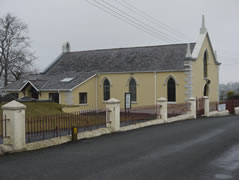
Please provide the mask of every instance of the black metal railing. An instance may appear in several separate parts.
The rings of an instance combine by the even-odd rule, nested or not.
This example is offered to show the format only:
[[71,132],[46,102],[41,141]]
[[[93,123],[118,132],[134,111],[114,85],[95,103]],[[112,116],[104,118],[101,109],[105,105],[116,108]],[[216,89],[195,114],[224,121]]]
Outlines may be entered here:
[[120,113],[120,120],[121,126],[125,126],[127,125],[134,124],[138,123],[152,120],[157,119],[160,110],[160,106],[154,105],[149,105],[151,106],[136,107],[128,110],[122,109]]
[[3,138],[5,138],[9,137],[7,131],[7,121],[9,121],[9,118],[8,120],[5,114],[4,116],[0,116],[0,144],[4,143],[3,142]]
[[54,137],[62,136],[66,135],[70,135],[71,133],[72,128],[74,127],[78,128],[78,132],[88,131],[99,128],[106,127],[106,113],[105,109],[103,110],[84,110],[79,112],[71,113],[61,113],[53,115],[40,116],[36,117],[30,117],[26,118],[26,141],[29,142],[47,139]]
[[0,117],[0,144],[4,143],[3,142],[3,119],[1,115]]
[[172,104],[168,104],[167,109],[168,117],[171,118],[169,117],[174,117],[179,115],[183,115],[189,112],[191,108],[191,104],[188,102],[184,102],[186,103]]
[[226,110],[227,110],[232,114],[236,113],[234,111],[235,106],[236,107],[239,107],[239,99],[232,99],[228,100],[225,100],[218,103],[221,104],[226,104]]
[[204,100],[201,96],[200,98],[197,98],[196,101],[196,110],[197,116],[202,116],[204,113]]

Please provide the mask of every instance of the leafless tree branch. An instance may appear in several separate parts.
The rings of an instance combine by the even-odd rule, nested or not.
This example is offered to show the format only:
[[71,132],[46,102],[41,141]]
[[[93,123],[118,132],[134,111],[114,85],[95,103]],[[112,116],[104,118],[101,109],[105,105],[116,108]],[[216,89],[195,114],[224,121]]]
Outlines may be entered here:
[[8,14],[0,19],[0,77],[4,82],[5,87],[9,81],[13,81],[18,80],[23,76],[28,73],[32,71],[33,67],[33,63],[35,59],[34,53],[30,51],[31,44],[30,39],[28,35],[28,29],[27,25],[22,22],[16,17],[11,15],[12,14]]

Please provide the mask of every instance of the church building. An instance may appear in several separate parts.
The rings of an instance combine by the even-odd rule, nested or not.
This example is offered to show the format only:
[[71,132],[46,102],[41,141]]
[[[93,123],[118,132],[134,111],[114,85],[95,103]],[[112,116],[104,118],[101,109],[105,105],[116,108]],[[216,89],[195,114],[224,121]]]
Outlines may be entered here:
[[121,100],[121,108],[124,108],[125,93],[131,93],[132,107],[154,105],[158,98],[165,97],[169,103],[182,103],[191,97],[199,98],[203,96],[208,96],[211,101],[219,101],[219,68],[220,64],[217,60],[215,56],[208,32],[205,26],[204,16],[202,24],[197,42],[178,44],[173,44],[153,46],[125,48],[83,51],[71,52],[69,42],[64,45],[62,54],[40,74],[29,75],[5,87],[4,90],[9,93],[14,93],[19,99],[26,96],[41,100],[51,100],[60,104],[77,106],[81,109],[100,108],[104,108],[107,100],[111,98],[115,98]]

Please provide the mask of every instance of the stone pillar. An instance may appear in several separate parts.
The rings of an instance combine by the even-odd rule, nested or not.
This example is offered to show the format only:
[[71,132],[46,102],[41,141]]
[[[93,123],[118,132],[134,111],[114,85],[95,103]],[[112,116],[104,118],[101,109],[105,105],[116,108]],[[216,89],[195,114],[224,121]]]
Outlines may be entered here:
[[25,112],[26,106],[14,100],[2,106],[3,114],[3,120],[6,116],[6,129],[5,128],[5,122],[3,122],[3,131],[4,135],[6,130],[6,136],[6,137],[3,138],[3,143],[6,145],[12,145],[15,151],[16,150],[20,150],[24,148],[26,142],[25,135]]
[[160,108],[160,115],[161,119],[165,122],[167,122],[167,99],[162,97],[157,100],[157,104]]
[[107,117],[106,122],[106,127],[112,129],[112,131],[119,131],[120,129],[120,101],[116,99],[112,98],[107,101],[106,102],[106,108],[107,114],[106,119]]
[[209,98],[206,96],[203,97],[204,103],[204,116],[209,117]]
[[191,110],[191,114],[192,114],[194,119],[196,119],[196,98],[192,97],[188,99],[188,101],[191,105],[191,109],[189,110]]

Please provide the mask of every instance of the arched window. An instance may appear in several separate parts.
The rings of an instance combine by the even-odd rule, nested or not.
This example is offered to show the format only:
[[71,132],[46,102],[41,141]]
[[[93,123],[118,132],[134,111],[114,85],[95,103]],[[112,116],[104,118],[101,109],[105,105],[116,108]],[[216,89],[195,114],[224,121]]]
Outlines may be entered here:
[[167,89],[168,101],[171,102],[176,102],[176,86],[175,82],[173,78],[170,78],[168,81],[167,85]]
[[131,79],[129,83],[129,91],[131,94],[131,99],[132,101],[136,101],[136,90],[137,92],[136,87],[136,81],[133,79]]
[[207,62],[208,64],[208,59],[207,55],[208,57],[207,52],[204,53],[203,63],[204,77],[205,78],[207,78],[208,74],[208,67],[206,66],[208,66]]
[[110,83],[108,79],[105,79],[103,85],[103,94],[104,92],[103,96],[105,101],[109,100],[110,98]]

